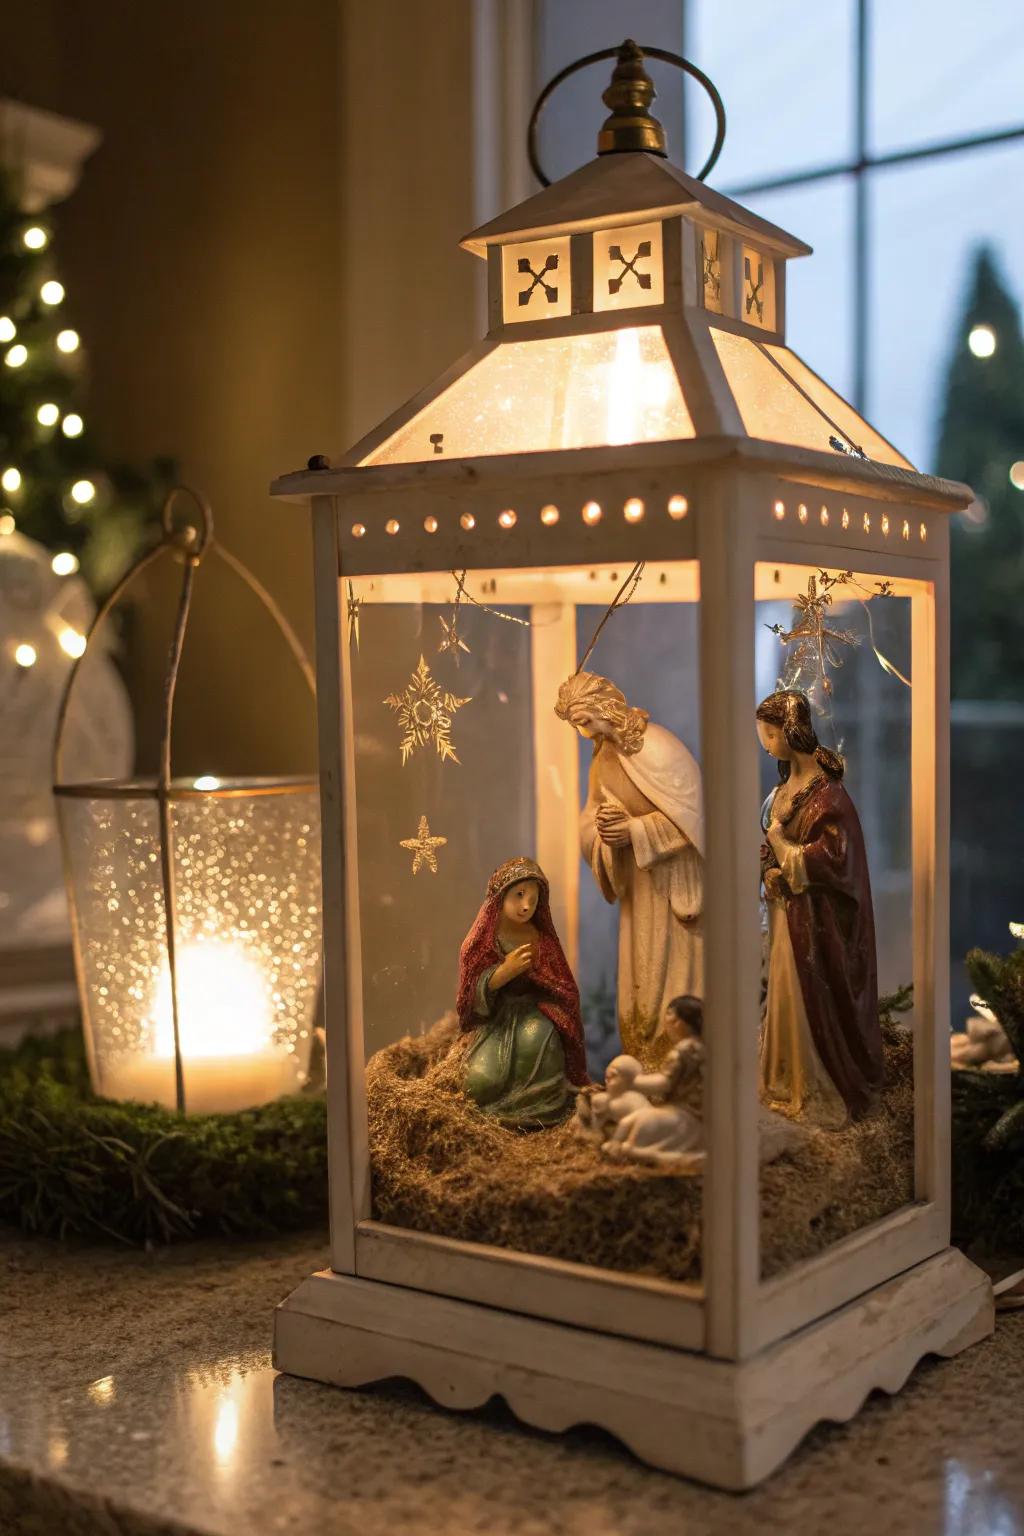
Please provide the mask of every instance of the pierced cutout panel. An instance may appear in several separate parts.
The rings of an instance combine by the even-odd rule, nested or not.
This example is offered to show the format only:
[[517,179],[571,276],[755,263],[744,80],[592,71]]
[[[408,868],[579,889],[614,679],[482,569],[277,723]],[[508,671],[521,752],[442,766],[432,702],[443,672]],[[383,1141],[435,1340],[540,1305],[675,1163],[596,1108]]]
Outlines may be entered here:
[[567,316],[571,313],[570,238],[566,236],[502,247],[502,310],[505,323],[550,319]]
[[664,282],[661,222],[654,221],[645,224],[599,232],[593,237],[593,309],[597,312],[631,309],[640,306],[661,305],[664,301]]
[[906,468],[913,468],[905,458],[788,349],[714,328],[710,331],[730,389],[736,401],[746,430],[751,437],[826,451],[836,451],[830,440],[834,436],[846,445],[859,447],[869,459]]
[[696,434],[660,328],[651,326],[583,335],[514,342],[497,347],[369,455],[364,464],[408,463],[435,458],[439,440],[447,457],[472,457],[691,438]]
[[744,246],[741,255],[740,294],[739,318],[747,323],[769,330],[775,330],[775,273],[773,259],[752,247]]

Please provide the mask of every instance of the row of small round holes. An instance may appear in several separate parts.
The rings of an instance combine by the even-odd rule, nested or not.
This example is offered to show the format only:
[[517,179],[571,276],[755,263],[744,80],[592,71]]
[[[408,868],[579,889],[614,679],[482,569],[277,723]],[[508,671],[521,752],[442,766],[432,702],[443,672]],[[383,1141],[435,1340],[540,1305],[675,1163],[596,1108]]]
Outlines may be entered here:
[[[623,503],[622,514],[626,522],[635,524],[642,520],[646,512],[645,502],[637,497],[630,497]],[[686,517],[689,510],[687,497],[677,494],[670,497],[665,505],[669,518],[677,521]],[[582,506],[580,516],[585,525],[594,526],[602,520],[605,511],[599,503],[590,499]],[[547,504],[540,509],[539,518],[543,526],[552,527],[560,521],[561,511],[555,504]],[[519,521],[517,511],[507,507],[498,514],[497,521],[500,527],[506,530],[512,529]],[[468,532],[476,527],[477,520],[474,514],[466,512],[459,519],[461,528]],[[432,514],[424,518],[423,527],[428,534],[437,533],[439,526],[438,519]],[[394,536],[400,531],[400,522],[393,517],[385,523],[385,533]],[[357,522],[351,526],[352,537],[362,538],[367,531],[364,524]]]
[[[777,521],[783,521],[788,513],[784,502],[776,500],[773,507],[774,516]],[[796,506],[796,518],[802,524],[807,524],[810,514],[806,504],[801,503]],[[883,536],[889,536],[891,525],[889,514],[883,513],[880,519],[880,526]],[[819,515],[819,520],[822,527],[828,527],[830,522],[830,512],[826,505],[822,505]],[[901,532],[903,540],[909,540],[911,536],[911,522],[903,518]],[[841,514],[841,527],[845,530],[851,526],[851,515],[844,507]],[[871,513],[864,512],[862,525],[864,533],[870,533],[872,525]],[[923,543],[927,537],[927,528],[923,520],[919,525],[919,538]]]

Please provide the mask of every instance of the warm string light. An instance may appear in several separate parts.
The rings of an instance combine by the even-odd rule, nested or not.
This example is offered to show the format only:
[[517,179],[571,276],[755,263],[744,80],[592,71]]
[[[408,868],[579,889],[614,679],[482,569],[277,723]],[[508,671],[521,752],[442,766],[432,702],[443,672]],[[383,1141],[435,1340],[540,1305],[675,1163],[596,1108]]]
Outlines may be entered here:
[[13,494],[19,491],[22,485],[22,475],[16,467],[11,466],[4,469],[0,477],[0,484],[5,492]]
[[17,343],[9,349],[5,355],[5,363],[8,367],[15,368],[23,366],[28,357],[28,349],[23,343]]
[[994,330],[988,325],[980,324],[972,327],[968,335],[967,342],[969,349],[974,356],[980,359],[987,359],[995,353],[997,346],[997,339]]
[[74,438],[82,435],[84,424],[82,417],[76,413],[70,413],[64,417],[61,425],[62,431],[68,438]]
[[26,669],[32,667],[37,661],[37,651],[32,644],[24,642],[17,645],[14,655],[14,659],[18,666]]
[[59,332],[56,339],[56,344],[59,350],[66,354],[72,353],[78,349],[80,342],[79,334],[73,329],[68,328]]
[[31,225],[23,231],[22,239],[25,247],[31,250],[42,250],[49,244],[49,233],[44,227],[37,225]]
[[94,483],[87,479],[81,479],[72,485],[70,493],[72,500],[79,506],[86,506],[94,500],[96,492]]
[[45,427],[51,427],[56,424],[60,416],[59,406],[52,402],[48,402],[39,406],[36,413],[36,420]]
[[63,651],[69,656],[76,659],[82,655],[86,648],[86,637],[80,632],[66,625],[58,634],[58,641]]
[[16,528],[16,523],[13,515],[8,512],[0,513],[0,536],[8,536],[14,533]]
[[16,326],[9,316],[4,315],[0,315],[0,342],[5,344],[13,340],[17,333]]
[[54,555],[51,561],[51,568],[56,575],[63,577],[75,574],[79,568],[79,562],[76,556],[70,551],[62,551]]
[[53,307],[61,303],[65,296],[65,290],[62,284],[58,281],[52,279],[43,283],[40,289],[40,300],[49,307]]

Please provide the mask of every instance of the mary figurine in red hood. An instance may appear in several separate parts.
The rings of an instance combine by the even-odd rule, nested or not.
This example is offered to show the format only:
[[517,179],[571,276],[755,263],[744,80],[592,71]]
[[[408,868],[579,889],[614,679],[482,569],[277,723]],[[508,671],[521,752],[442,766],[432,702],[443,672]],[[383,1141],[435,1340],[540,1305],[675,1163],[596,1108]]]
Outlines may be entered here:
[[576,1087],[588,1082],[578,988],[567,962],[551,918],[547,877],[532,859],[521,857],[507,861],[490,876],[485,900],[461,948],[457,1010],[461,1029],[475,1034],[465,1058],[465,1091],[485,1114],[506,1125],[525,1128],[549,1126],[561,1122],[573,1107]]

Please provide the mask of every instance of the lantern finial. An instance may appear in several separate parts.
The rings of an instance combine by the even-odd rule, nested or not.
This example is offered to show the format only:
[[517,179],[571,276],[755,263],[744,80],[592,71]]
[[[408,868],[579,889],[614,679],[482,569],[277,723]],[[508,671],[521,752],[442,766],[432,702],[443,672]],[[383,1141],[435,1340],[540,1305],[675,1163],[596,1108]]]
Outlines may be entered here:
[[611,82],[601,98],[612,112],[600,130],[597,143],[598,155],[631,151],[639,151],[666,156],[666,139],[664,129],[648,110],[656,94],[654,86],[644,67],[644,53],[632,39],[626,39],[621,46]]

